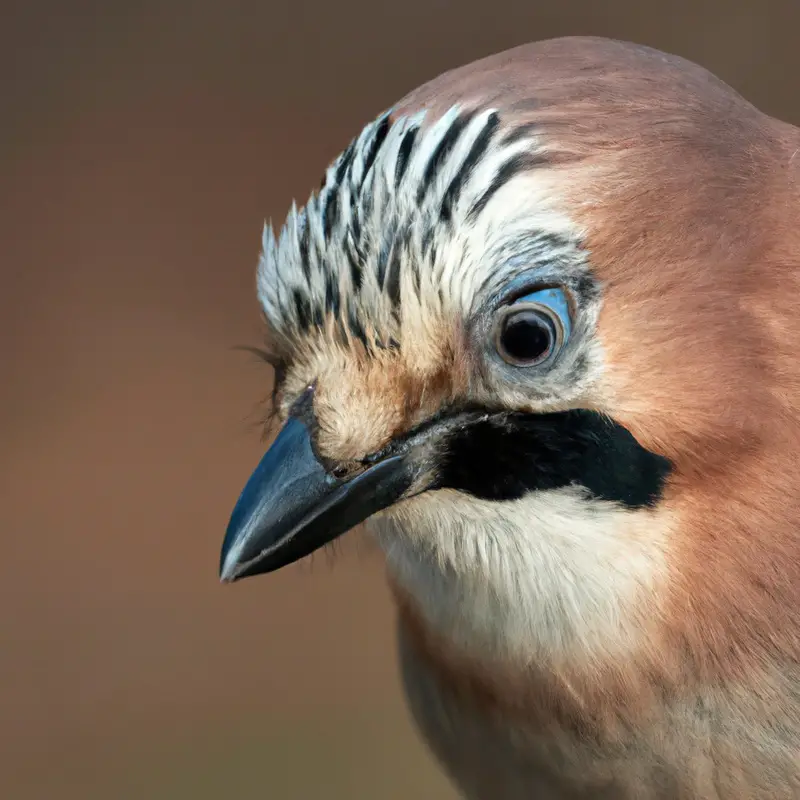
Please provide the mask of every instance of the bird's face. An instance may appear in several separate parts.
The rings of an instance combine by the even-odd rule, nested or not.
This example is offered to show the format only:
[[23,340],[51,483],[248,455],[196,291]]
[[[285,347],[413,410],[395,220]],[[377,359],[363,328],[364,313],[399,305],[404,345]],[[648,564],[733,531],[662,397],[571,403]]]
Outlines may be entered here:
[[[715,413],[702,406],[702,387],[683,408],[675,397],[690,397],[692,382],[714,382],[714,358],[700,376],[696,352],[715,353],[722,328],[694,316],[698,275],[659,283],[646,277],[631,291],[630,252],[648,253],[638,232],[617,231],[615,246],[628,249],[616,273],[596,269],[586,227],[594,211],[592,158],[581,164],[583,183],[531,125],[508,123],[495,109],[465,104],[434,113],[387,113],[368,126],[327,171],[320,191],[300,210],[293,208],[278,239],[266,228],[257,284],[276,368],[276,402],[283,427],[239,498],[224,543],[220,572],[226,582],[271,571],[302,558],[365,520],[380,538],[398,585],[421,603],[425,614],[466,644],[510,650],[555,649],[574,638],[586,639],[622,625],[626,613],[661,580],[674,512],[662,501],[673,473],[672,453],[660,447],[671,424],[675,448],[685,430],[678,420],[694,419],[698,436]],[[680,265],[683,244],[676,238],[671,258]],[[668,326],[658,315],[684,308]],[[658,372],[674,351],[674,373]],[[636,382],[649,381],[648,395]]]

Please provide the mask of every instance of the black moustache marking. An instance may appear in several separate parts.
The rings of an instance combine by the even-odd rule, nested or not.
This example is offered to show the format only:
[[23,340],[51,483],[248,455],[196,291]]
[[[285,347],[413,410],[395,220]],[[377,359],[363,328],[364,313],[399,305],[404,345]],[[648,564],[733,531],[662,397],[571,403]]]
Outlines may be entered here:
[[456,489],[483,499],[500,501],[517,499],[532,491],[554,489],[575,485],[585,487],[593,496],[632,508],[652,506],[658,502],[672,467],[669,459],[643,448],[627,429],[607,417],[588,410],[573,410],[565,412],[544,414],[492,414],[448,433],[438,457],[438,487]]

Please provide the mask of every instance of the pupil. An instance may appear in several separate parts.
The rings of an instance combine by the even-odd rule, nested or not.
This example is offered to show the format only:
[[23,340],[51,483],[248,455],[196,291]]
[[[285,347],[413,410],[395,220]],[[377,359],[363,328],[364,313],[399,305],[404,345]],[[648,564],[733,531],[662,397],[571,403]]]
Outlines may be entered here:
[[508,317],[506,321],[502,335],[502,345],[507,354],[516,361],[535,361],[540,360],[548,355],[555,337],[550,322],[535,311],[527,310]]

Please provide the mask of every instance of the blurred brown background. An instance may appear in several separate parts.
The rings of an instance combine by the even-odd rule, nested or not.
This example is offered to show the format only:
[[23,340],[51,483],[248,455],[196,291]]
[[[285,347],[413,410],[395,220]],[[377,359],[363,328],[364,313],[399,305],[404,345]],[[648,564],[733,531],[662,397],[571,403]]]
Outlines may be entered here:
[[292,198],[304,199],[329,161],[368,120],[411,88],[447,68],[525,41],[558,35],[594,33],[639,41],[687,56],[712,69],[766,111],[800,124],[800,2],[755,0],[455,1],[436,0],[305,2],[48,1],[5,6],[0,19],[0,489],[0,798],[452,798],[451,792],[412,731],[400,698],[394,663],[392,619],[377,554],[356,555],[350,545],[331,568],[325,559],[231,587],[217,585],[217,556],[229,512],[262,447],[256,413],[270,386],[269,370],[231,348],[261,340],[253,278],[264,217],[280,223]]

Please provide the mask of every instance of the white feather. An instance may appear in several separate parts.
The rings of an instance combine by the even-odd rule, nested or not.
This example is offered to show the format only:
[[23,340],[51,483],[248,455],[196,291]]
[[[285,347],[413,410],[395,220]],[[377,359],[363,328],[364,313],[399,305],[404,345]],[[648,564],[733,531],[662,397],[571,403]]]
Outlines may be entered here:
[[477,654],[493,653],[525,663],[600,656],[617,647],[616,656],[624,655],[632,627],[625,623],[643,599],[652,596],[664,572],[664,544],[670,518],[653,510],[628,510],[610,502],[594,499],[578,488],[569,488],[535,492],[513,502],[486,502],[453,490],[436,491],[404,502],[370,520],[369,525],[386,553],[388,566],[400,585],[416,599],[429,623],[466,651]]

